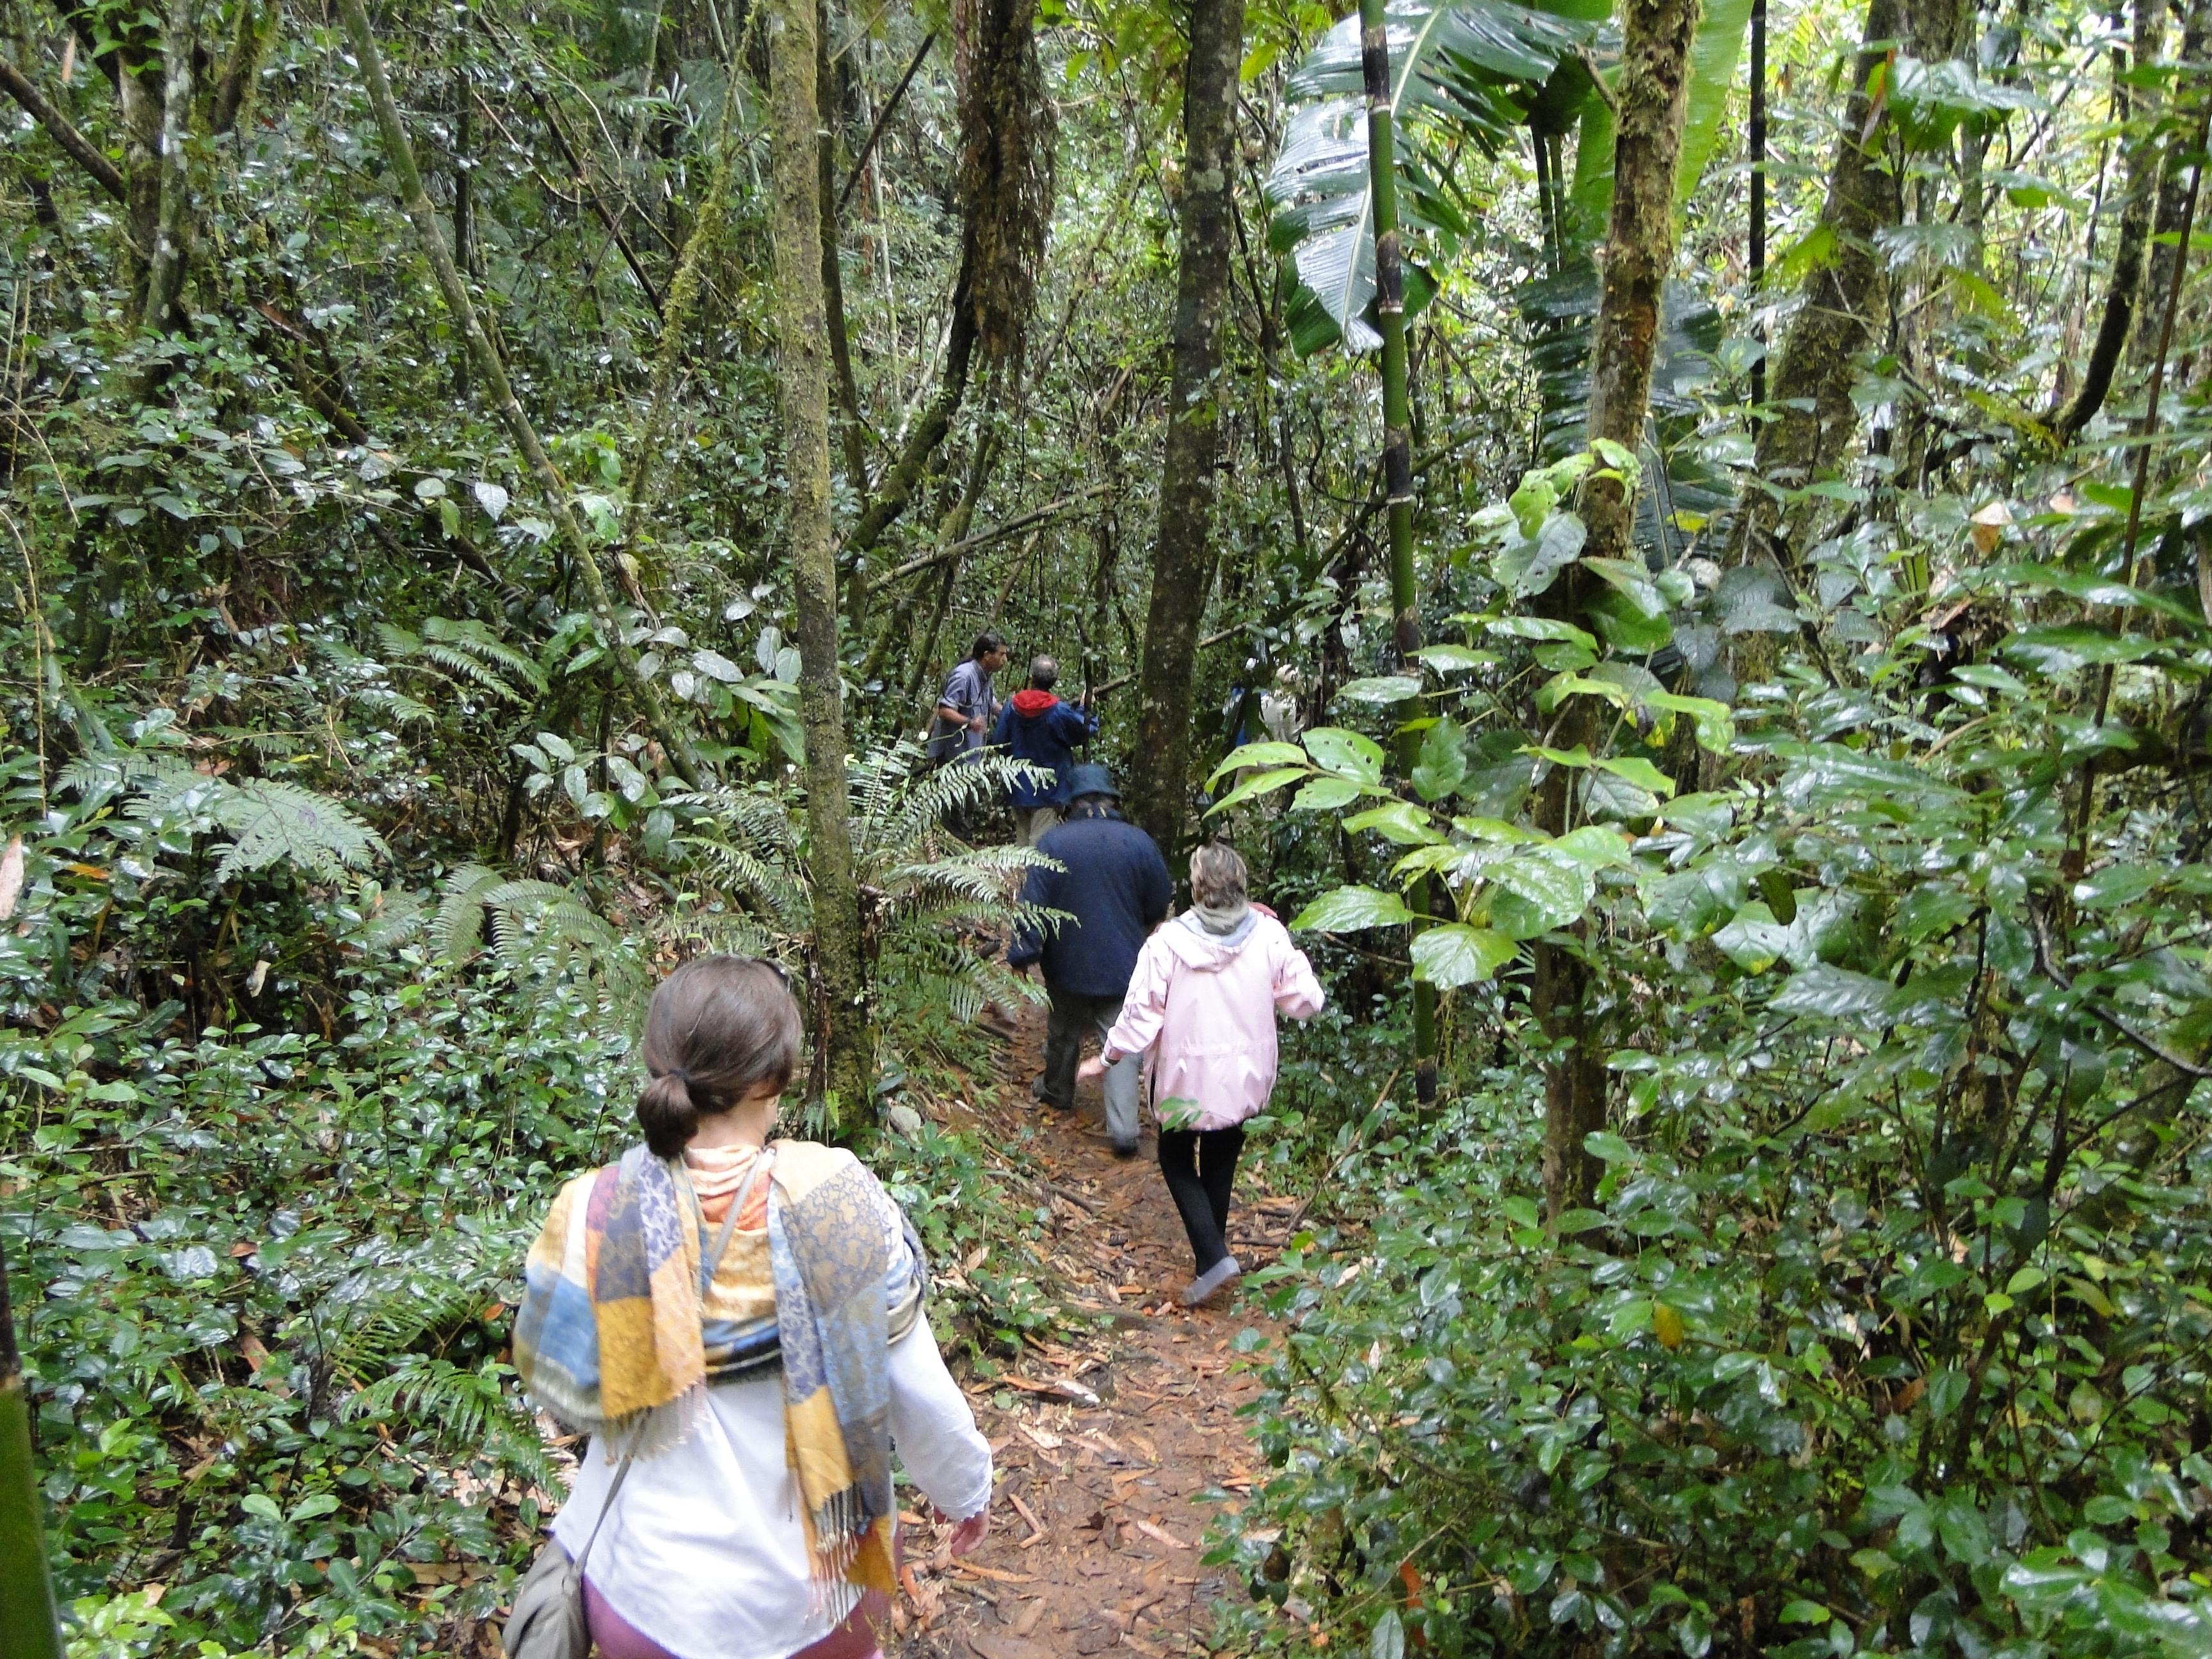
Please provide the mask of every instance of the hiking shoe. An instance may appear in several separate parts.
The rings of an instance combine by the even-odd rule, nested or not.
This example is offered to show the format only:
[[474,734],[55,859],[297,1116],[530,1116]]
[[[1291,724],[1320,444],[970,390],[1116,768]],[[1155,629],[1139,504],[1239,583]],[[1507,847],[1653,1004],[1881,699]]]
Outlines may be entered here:
[[1181,1293],[1181,1299],[1186,1307],[1196,1307],[1206,1301],[1218,1290],[1241,1276],[1242,1267],[1234,1256],[1228,1256],[1188,1285]]
[[1140,1141],[1132,1140],[1126,1142],[1114,1142],[1111,1148],[1113,1155],[1116,1159],[1125,1161],[1137,1158],[1141,1149]]
[[1041,1073],[1033,1079],[1030,1086],[1030,1091],[1035,1100],[1044,1103],[1049,1100],[1046,1091],[1044,1074]]

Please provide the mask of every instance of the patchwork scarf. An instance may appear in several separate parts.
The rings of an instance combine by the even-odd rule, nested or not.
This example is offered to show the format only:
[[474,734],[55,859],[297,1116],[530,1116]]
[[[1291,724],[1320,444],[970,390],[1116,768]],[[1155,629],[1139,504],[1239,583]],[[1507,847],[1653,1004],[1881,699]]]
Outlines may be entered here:
[[[894,1506],[890,1455],[888,1347],[920,1317],[927,1266],[912,1230],[872,1175],[848,1152],[806,1142],[779,1142],[769,1174],[767,1251],[728,1249],[702,1299],[700,1263],[712,1240],[683,1166],[634,1146],[619,1162],[565,1184],[526,1260],[525,1297],[514,1331],[514,1363],[532,1397],[571,1428],[600,1436],[611,1452],[651,1457],[684,1440],[696,1425],[710,1382],[757,1375],[780,1363],[783,1378],[787,1457],[800,1486],[802,1514],[817,1590],[841,1619],[866,1589],[891,1589]],[[771,1305],[772,1312],[750,1318],[709,1317],[710,1311]]]

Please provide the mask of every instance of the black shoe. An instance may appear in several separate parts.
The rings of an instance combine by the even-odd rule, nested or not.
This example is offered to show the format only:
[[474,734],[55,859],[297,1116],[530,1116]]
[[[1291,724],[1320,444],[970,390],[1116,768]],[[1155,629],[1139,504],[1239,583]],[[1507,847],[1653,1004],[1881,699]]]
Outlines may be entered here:
[[1047,1102],[1048,1098],[1045,1087],[1045,1079],[1042,1073],[1034,1077],[1030,1085],[1030,1091],[1033,1098],[1041,1103]]
[[1119,1160],[1127,1161],[1139,1157],[1141,1148],[1140,1141],[1131,1141],[1127,1143],[1116,1142],[1112,1145],[1113,1156]]

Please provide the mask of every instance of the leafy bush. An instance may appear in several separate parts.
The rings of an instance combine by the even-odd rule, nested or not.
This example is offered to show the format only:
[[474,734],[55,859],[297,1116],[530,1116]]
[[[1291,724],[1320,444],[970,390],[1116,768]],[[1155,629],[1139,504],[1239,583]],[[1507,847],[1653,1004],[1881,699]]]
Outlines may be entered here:
[[[2068,578],[2015,569],[1986,578],[1985,600],[2015,619],[1991,662],[1958,670],[1946,730],[1927,724],[1917,689],[1875,659],[1867,691],[1806,684],[1746,718],[1740,782],[1679,800],[1596,872],[1585,899],[1604,945],[1592,1027],[1611,1041],[1616,1127],[1585,1143],[1604,1170],[1591,1207],[1540,1216],[1534,1115],[1541,1042],[1510,983],[1487,992],[1516,1060],[1426,1120],[1386,1107],[1355,1145],[1328,1208],[1343,1218],[1261,1278],[1290,1330],[1268,1364],[1261,1434],[1279,1472],[1243,1518],[1236,1549],[1269,1593],[1396,1642],[1418,1631],[1437,1652],[1613,1650],[2128,1654],[2206,1650],[2212,1343],[2212,1152],[2201,1085],[2212,1032],[2203,902],[2212,876],[2173,821],[2187,801],[2109,757],[2148,751],[2174,716],[2156,676],[2139,678],[2128,718],[2092,723],[2068,699],[2104,663],[2155,665],[2168,692],[2212,670],[2202,624],[2113,581],[2073,613]],[[1457,847],[1493,883],[1482,826],[1419,827],[1419,848]],[[2132,611],[2157,624],[2133,632],[2095,613]]]

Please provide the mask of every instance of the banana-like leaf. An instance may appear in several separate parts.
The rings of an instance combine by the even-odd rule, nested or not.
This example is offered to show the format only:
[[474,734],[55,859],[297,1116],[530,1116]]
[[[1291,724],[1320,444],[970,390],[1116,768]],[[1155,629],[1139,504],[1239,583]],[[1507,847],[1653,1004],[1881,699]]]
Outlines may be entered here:
[[[1510,140],[1547,83],[1568,63],[1579,74],[1578,52],[1593,33],[1592,23],[1558,12],[1588,9],[1589,0],[1534,10],[1502,0],[1395,0],[1387,8],[1392,111],[1402,222],[1416,231],[1457,236],[1466,230],[1446,179],[1425,163],[1418,114],[1492,153]],[[1294,112],[1264,190],[1275,214],[1268,233],[1271,248],[1287,258],[1296,283],[1287,315],[1294,348],[1305,355],[1341,338],[1354,351],[1374,351],[1382,341],[1367,317],[1375,296],[1374,221],[1361,66],[1359,18],[1343,19],[1316,46],[1288,83],[1291,97],[1308,100]],[[1410,311],[1426,300],[1434,285],[1415,259],[1407,259],[1407,301]]]
[[[1708,518],[1724,510],[1733,499],[1733,484],[1724,471],[1697,453],[1699,387],[1714,378],[1723,327],[1717,313],[1689,288],[1670,282],[1662,292],[1660,335],[1655,354],[1649,418],[1641,458],[1653,487],[1639,493],[1638,541],[1674,558],[1681,540],[1668,522],[1677,514]],[[1558,459],[1585,447],[1592,331],[1601,297],[1598,274],[1588,261],[1579,261],[1564,272],[1524,284],[1516,297],[1534,338],[1532,355],[1539,381],[1541,450],[1547,459]]]
[[[1706,0],[1692,47],[1686,121],[1677,178],[1677,203],[1688,202],[1717,145],[1747,31],[1753,0]],[[1615,126],[1610,108],[1594,91],[1588,95],[1583,109],[1568,216],[1571,234],[1581,241],[1594,241],[1606,233],[1613,191]]]

